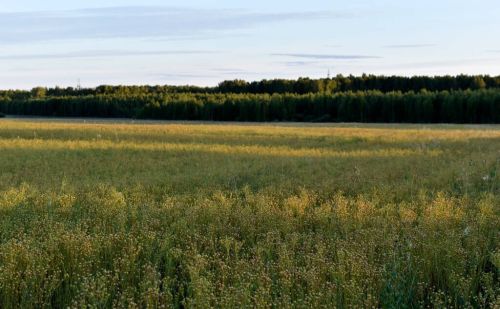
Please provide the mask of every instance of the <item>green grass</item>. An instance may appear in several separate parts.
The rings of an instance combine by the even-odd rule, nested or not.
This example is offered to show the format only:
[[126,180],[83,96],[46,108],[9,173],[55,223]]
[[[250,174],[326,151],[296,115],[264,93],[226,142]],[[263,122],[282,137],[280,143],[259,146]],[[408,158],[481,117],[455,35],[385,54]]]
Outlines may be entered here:
[[472,307],[493,308],[500,305],[499,275],[500,271],[500,130],[499,126],[335,125],[283,125],[103,122],[14,120],[0,120],[0,308],[63,307],[237,308],[382,307],[387,308],[442,307]]

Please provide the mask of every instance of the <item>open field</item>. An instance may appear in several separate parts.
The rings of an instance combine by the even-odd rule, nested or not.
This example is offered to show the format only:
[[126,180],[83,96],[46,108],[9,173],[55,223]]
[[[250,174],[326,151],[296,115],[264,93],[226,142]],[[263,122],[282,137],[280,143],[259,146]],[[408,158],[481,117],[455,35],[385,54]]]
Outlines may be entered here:
[[500,306],[500,126],[414,125],[382,125],[230,124],[92,121],[85,123],[81,120],[63,121],[9,118],[0,120],[0,308],[31,307],[144,307],[157,308],[258,307],[326,307],[474,307],[491,308]]

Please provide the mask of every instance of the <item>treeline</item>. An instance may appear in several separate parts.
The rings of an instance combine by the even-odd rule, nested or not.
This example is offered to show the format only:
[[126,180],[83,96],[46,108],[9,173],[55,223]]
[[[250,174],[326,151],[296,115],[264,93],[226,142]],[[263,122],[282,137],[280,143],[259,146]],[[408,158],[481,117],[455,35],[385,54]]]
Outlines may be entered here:
[[36,98],[99,95],[142,96],[187,93],[193,93],[197,94],[206,93],[214,94],[219,93],[227,94],[231,93],[270,94],[282,94],[291,93],[295,94],[353,92],[374,90],[385,93],[392,92],[418,92],[425,90],[433,92],[459,90],[467,90],[496,89],[500,88],[500,76],[494,77],[486,75],[471,76],[467,75],[430,77],[426,76],[416,76],[412,77],[364,75],[360,76],[345,76],[339,75],[332,78],[319,79],[301,78],[294,80],[277,79],[249,82],[241,80],[222,81],[217,87],[178,86],[101,86],[94,88],[46,88],[38,87],[28,91],[12,90],[0,91],[0,98],[9,98],[15,100],[23,100]]
[[214,91],[224,93],[251,93],[258,94],[267,93],[271,94],[276,93],[295,93],[302,94],[324,92],[340,92],[377,90],[385,93],[398,91],[405,92],[426,90],[430,91],[463,90],[471,89],[472,90],[500,88],[500,76],[496,77],[486,76],[481,75],[477,76],[460,75],[458,76],[439,76],[435,77],[421,76],[408,77],[396,76],[378,76],[374,75],[350,76],[345,76],[339,75],[333,78],[319,79],[300,78],[297,80],[285,80],[279,79],[248,82],[241,80],[225,81],[219,84]]
[[107,93],[67,96],[46,96],[35,98],[22,98],[0,97],[0,111],[6,114],[21,115],[78,117],[119,117],[149,119],[180,120],[247,121],[299,121],[322,122],[366,122],[411,123],[500,123],[500,89],[485,89],[481,90],[423,91],[393,92],[371,91],[343,92],[333,93],[323,92],[303,94],[287,94],[189,93],[145,93],[111,94]]

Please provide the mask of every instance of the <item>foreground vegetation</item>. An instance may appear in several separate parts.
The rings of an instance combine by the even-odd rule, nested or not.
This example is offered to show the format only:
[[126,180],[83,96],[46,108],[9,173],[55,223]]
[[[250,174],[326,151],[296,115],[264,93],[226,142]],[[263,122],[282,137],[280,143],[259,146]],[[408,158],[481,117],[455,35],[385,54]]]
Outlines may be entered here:
[[376,307],[393,308],[416,307],[465,307],[494,308],[500,306],[500,241],[498,232],[500,227],[500,129],[493,126],[407,126],[301,125],[183,124],[39,121],[0,120],[0,307],[151,307],[196,308],[219,307],[294,307]]

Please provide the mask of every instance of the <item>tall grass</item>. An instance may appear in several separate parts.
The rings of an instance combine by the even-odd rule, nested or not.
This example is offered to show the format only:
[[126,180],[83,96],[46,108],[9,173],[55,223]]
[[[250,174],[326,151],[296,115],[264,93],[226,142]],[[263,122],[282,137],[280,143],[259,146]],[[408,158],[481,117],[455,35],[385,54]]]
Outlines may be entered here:
[[376,127],[193,125],[144,125],[1,121],[0,126],[0,307],[5,308],[81,307],[196,308],[218,307],[231,308],[322,308],[381,307],[385,308],[454,307],[497,308],[500,304],[500,215],[500,152],[500,131],[495,127]]

